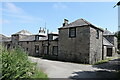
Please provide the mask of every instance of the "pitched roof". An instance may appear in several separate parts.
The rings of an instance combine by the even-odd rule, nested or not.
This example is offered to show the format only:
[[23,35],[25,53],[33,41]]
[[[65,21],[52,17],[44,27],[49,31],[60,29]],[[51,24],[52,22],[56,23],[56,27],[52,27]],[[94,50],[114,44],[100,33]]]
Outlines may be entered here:
[[35,36],[33,35],[29,35],[31,36],[26,36],[24,37],[19,39],[19,41],[34,41],[35,40]]
[[[22,35],[32,35],[33,34],[26,30],[22,30],[16,33],[15,34],[22,34]],[[14,35],[14,34],[13,35]]]
[[2,34],[0,34],[0,38],[5,38],[6,36]]
[[60,28],[58,29],[65,28],[76,27],[80,26],[78,27],[82,26],[91,25],[91,27],[93,27],[99,29],[103,31],[103,29],[102,29],[98,27],[97,27],[84,19],[80,18],[82,19],[79,19],[71,23]]
[[5,35],[1,34],[0,35],[0,42],[4,42],[2,41],[6,42],[11,41],[11,37],[6,37]]
[[[31,36],[27,36],[25,37],[20,39],[19,41],[35,41],[35,35],[29,35]],[[47,37],[39,37],[39,40],[47,40]]]
[[105,30],[104,29],[103,35],[114,35],[114,33],[109,32],[111,31]]
[[104,36],[103,39],[103,45],[109,46],[113,46],[113,44],[108,41]]

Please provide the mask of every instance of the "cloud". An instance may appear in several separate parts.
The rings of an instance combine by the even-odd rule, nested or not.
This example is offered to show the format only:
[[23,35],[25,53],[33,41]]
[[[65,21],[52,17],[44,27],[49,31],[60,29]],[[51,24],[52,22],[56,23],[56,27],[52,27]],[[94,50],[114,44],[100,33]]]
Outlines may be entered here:
[[58,2],[59,3],[55,3],[53,6],[53,8],[58,9],[66,9],[68,7],[62,3]]
[[4,24],[2,23],[7,24],[11,23],[11,21],[9,20],[4,20],[0,19],[0,24]]
[[15,13],[19,14],[20,13],[24,13],[24,10],[23,9],[18,7],[12,3],[5,3],[4,8],[5,6],[5,10],[11,13]]
[[[2,15],[7,17],[6,18],[13,18],[12,19],[12,21],[20,23],[36,23],[42,21],[42,19],[34,16],[32,16],[26,12],[25,11],[25,10],[19,7],[14,4],[9,2],[10,3],[6,3],[4,4],[2,9],[3,13]],[[6,22],[6,19],[5,20],[4,24],[5,23],[11,22],[7,20]],[[1,10],[1,9],[0,8],[0,10]]]

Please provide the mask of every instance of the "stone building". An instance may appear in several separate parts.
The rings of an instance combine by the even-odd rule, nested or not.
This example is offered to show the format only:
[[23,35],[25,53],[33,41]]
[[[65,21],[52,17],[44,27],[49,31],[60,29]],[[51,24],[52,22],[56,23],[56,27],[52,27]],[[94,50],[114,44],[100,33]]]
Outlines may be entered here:
[[88,64],[93,64],[100,60],[105,59],[108,55],[109,57],[117,55],[117,38],[112,33],[107,30],[104,30],[94,25],[83,19],[79,19],[71,23],[69,23],[67,19],[64,19],[64,21],[63,26],[59,28],[59,33],[47,33],[46,35],[46,30],[40,28],[39,33],[37,34],[32,34],[29,32],[25,30],[23,30],[14,34],[11,35],[11,38],[6,37],[1,39],[0,42],[2,42],[7,49],[11,49],[17,47],[15,46],[19,46],[25,50],[28,55],[32,56],[41,57],[58,60],[66,61],[83,63]]
[[103,38],[104,38],[103,41],[104,53],[105,55],[110,57],[111,56],[116,56],[117,54],[117,48],[118,50],[117,45],[118,45],[117,42],[117,37],[113,34],[115,33],[112,33],[106,29],[105,31],[104,29]]
[[103,40],[102,40],[103,38],[102,33],[103,35],[103,30],[95,26],[83,19],[79,19],[69,24],[68,23],[64,23],[66,24],[62,26],[64,27],[59,28],[59,51],[58,58],[62,60],[68,61],[72,61],[84,63],[92,64],[100,60],[102,60],[102,46]]

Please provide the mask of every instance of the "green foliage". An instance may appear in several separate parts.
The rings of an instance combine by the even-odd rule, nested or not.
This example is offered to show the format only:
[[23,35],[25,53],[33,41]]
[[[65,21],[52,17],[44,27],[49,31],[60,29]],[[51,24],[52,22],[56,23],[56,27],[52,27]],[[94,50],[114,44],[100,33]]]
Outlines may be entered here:
[[7,79],[14,80],[12,79],[27,78],[47,78],[47,75],[42,72],[43,71],[38,71],[36,68],[36,63],[33,63],[28,60],[28,57],[26,53],[20,48],[18,48],[10,50],[9,51],[4,48],[2,50],[2,76],[1,78],[6,80]]
[[97,62],[93,65],[104,64],[102,63],[106,63],[110,60],[102,60]]
[[101,64],[106,63],[111,60],[115,59],[117,57],[111,57],[113,58],[108,58],[104,60],[101,60],[95,63],[94,65],[98,65]]

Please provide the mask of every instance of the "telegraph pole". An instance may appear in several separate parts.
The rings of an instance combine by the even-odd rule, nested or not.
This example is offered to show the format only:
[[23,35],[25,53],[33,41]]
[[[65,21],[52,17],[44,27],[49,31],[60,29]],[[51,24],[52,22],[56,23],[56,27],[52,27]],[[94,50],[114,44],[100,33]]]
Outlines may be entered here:
[[118,5],[118,31],[120,31],[120,0],[113,8],[117,7]]
[[118,31],[120,31],[120,0],[113,8],[117,7],[118,5]]

